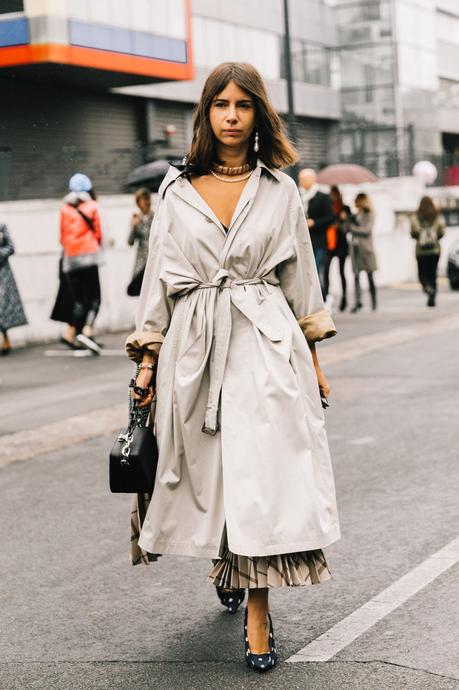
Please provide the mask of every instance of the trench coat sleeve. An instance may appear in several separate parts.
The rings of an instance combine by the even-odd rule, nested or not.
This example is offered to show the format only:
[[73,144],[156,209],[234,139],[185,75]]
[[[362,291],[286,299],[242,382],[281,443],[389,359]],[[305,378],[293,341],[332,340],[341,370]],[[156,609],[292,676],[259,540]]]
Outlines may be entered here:
[[165,283],[163,279],[163,252],[164,236],[167,231],[166,202],[161,201],[155,214],[150,233],[148,257],[138,306],[136,314],[136,330],[126,339],[125,348],[129,358],[139,363],[145,351],[158,355],[168,329],[174,305],[174,300],[167,296]]
[[291,196],[288,213],[285,220],[289,225],[290,235],[293,246],[292,257],[277,267],[277,274],[280,281],[280,286],[309,344],[334,336],[337,332],[329,311],[325,309],[310,238],[300,197],[296,186],[293,182],[291,190]]
[[0,266],[6,263],[9,257],[14,254],[14,246],[7,229],[6,225],[0,225],[0,231],[3,236],[3,241],[0,247]]
[[138,236],[138,224],[136,223],[137,224],[133,224],[130,230],[128,237],[127,242],[129,246],[133,246]]
[[374,217],[372,213],[369,212],[360,214],[359,213],[358,222],[351,222],[349,226],[350,231],[352,235],[358,237],[367,238],[371,235],[373,227],[374,221]]

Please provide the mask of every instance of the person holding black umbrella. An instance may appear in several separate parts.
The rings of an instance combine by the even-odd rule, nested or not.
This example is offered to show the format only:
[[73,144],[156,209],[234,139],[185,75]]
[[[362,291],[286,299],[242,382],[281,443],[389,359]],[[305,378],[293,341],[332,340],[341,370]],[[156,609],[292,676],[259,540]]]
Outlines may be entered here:
[[141,213],[133,213],[131,220],[131,227],[128,239],[128,245],[133,246],[137,241],[137,251],[132,278],[130,283],[127,288],[127,294],[130,296],[138,296],[140,293],[143,277],[148,256],[148,250],[150,230],[154,215],[151,209],[151,196],[150,191],[145,187],[141,187],[135,193],[135,200],[140,212]]

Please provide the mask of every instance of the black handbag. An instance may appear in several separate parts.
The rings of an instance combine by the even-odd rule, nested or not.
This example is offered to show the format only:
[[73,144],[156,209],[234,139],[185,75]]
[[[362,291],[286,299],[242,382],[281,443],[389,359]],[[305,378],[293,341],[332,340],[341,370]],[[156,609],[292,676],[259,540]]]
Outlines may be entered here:
[[121,430],[117,437],[110,453],[109,464],[109,476],[110,492],[115,493],[153,493],[154,484],[158,459],[158,452],[156,440],[151,426],[141,426],[141,412],[138,408],[138,404],[136,400],[132,406],[128,427]]

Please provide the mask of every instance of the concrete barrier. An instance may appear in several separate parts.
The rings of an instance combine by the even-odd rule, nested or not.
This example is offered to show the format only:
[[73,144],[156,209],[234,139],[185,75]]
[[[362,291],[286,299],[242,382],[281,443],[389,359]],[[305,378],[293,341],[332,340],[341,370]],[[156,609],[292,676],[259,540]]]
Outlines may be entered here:
[[[11,330],[10,334],[13,345],[56,340],[64,327],[49,318],[58,288],[58,265],[60,254],[58,235],[60,200],[0,202],[0,222],[7,224],[17,252],[10,260],[23,301],[29,325]],[[102,306],[97,322],[97,331],[130,331],[133,326],[137,299],[126,296],[126,287],[131,278],[136,250],[127,246],[130,216],[135,209],[131,195],[101,196],[99,200],[104,228],[105,262],[100,271],[102,291]],[[413,240],[409,237],[409,221],[407,215],[400,215],[400,210],[411,211],[415,209],[423,190],[411,177],[400,180],[385,180],[367,187],[376,207],[375,245],[379,267],[376,277],[379,286],[405,281],[414,281],[417,277]],[[459,228],[449,228],[442,244],[443,249],[440,270],[444,275],[448,247],[459,235]],[[336,265],[331,272],[331,291],[339,294],[339,277]],[[349,203],[362,188],[343,187],[345,200]],[[352,276],[349,260],[347,269],[352,289]]]
[[[29,324],[11,330],[10,335],[13,345],[56,340],[64,326],[49,319],[58,289],[58,265],[61,252],[59,241],[59,218],[60,200],[26,201],[0,203],[0,222],[7,224],[16,250],[10,261],[21,294]],[[134,208],[131,195],[101,196],[100,201],[104,241],[104,264],[100,269],[102,296],[102,306],[96,323],[98,331],[129,331],[133,325],[137,299],[127,296],[126,287],[131,278],[136,250],[127,245],[130,218]]]

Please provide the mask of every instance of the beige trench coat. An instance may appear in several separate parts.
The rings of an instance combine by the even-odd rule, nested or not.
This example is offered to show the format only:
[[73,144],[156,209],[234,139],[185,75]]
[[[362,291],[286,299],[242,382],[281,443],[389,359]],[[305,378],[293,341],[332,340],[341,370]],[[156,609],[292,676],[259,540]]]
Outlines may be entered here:
[[352,235],[351,242],[351,260],[354,274],[362,271],[373,272],[377,270],[377,263],[372,237],[374,222],[374,214],[371,212],[359,212],[356,216],[358,223],[349,223],[349,229]]
[[171,167],[159,191],[160,204],[151,229],[150,250],[136,320],[136,331],[126,341],[128,356],[139,362],[145,349],[160,351],[157,380],[157,403],[155,425],[159,450],[159,463],[154,492],[139,538],[139,547],[151,553],[217,557],[225,522],[229,549],[238,555],[261,556],[322,548],[339,538],[335,491],[318,385],[308,344],[336,334],[329,312],[325,311],[300,197],[292,179],[259,163],[245,186],[228,232],[189,181]]

